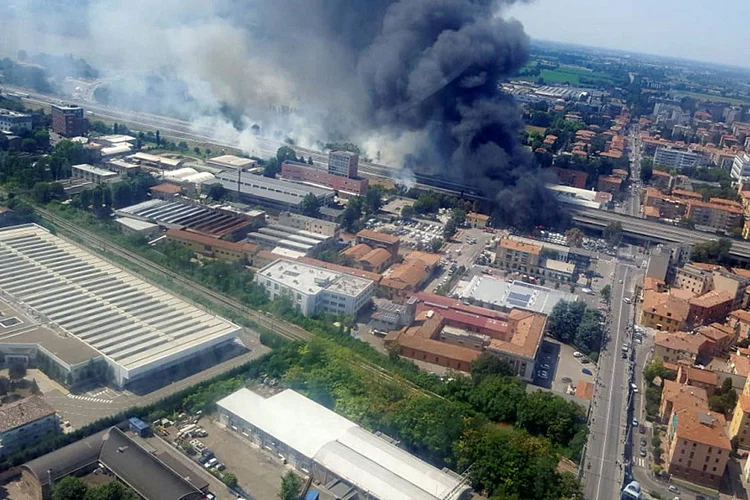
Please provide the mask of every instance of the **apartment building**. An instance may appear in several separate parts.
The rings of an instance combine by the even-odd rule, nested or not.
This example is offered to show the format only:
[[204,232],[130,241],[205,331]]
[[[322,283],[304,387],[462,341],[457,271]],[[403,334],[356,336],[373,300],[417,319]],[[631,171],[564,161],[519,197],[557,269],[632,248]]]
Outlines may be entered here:
[[687,214],[687,218],[691,220],[697,225],[706,226],[726,231],[730,231],[743,225],[744,220],[742,208],[718,202],[705,202],[697,200],[693,200],[688,203],[689,208]]
[[731,177],[736,180],[739,180],[746,177],[750,177],[750,155],[744,152],[737,155],[733,161],[731,171]]
[[71,166],[71,174],[72,178],[85,180],[97,184],[99,184],[116,181],[120,179],[120,175],[114,172],[87,164],[80,164]]
[[696,295],[701,295],[707,292],[713,288],[713,275],[712,271],[689,262],[677,270],[674,282],[674,286],[691,292]]
[[614,175],[610,176],[599,176],[597,183],[597,190],[601,192],[605,192],[613,194],[618,193],[622,190],[623,182],[622,178]]
[[658,330],[670,332],[676,332],[685,329],[687,323],[690,307],[688,302],[666,292],[660,293],[653,290],[645,290],[641,310],[640,323],[645,326]]
[[585,189],[586,187],[587,173],[582,171],[555,167],[551,169],[557,175],[559,182],[563,185],[581,189]]
[[258,250],[258,246],[250,243],[233,242],[211,237],[191,231],[175,229],[169,229],[166,235],[168,241],[173,241],[188,248],[193,252],[217,259],[231,261],[250,262],[253,256]]
[[675,381],[665,379],[663,382],[659,414],[660,422],[666,424],[673,413],[688,408],[703,408],[707,406],[708,402],[708,395],[706,390],[699,387],[695,387]]
[[738,397],[737,403],[733,412],[729,427],[729,435],[730,439],[738,438],[740,447],[745,448],[750,447],[750,396],[743,391]]
[[301,313],[306,316],[324,313],[356,317],[359,311],[371,301],[375,286],[374,281],[295,261],[278,260],[264,267],[256,273],[254,281],[266,289],[270,298],[288,297]]
[[725,291],[712,290],[700,296],[694,297],[689,300],[689,311],[688,316],[690,325],[693,326],[705,325],[713,322],[722,321],[731,313],[734,300],[734,296]]
[[701,163],[701,155],[697,153],[666,147],[658,147],[655,152],[653,161],[655,165],[659,165],[664,167],[671,168],[678,170],[685,168],[697,166]]
[[11,111],[10,110],[0,109],[0,130],[6,131],[15,130],[32,130],[33,122],[32,116],[28,114]]
[[726,431],[726,420],[722,415],[712,412],[707,408],[686,408],[673,412],[669,420],[669,426],[664,438],[667,440],[666,453],[667,472],[691,482],[715,488],[719,487],[732,449],[730,440]]
[[677,363],[680,361],[686,361],[691,364],[695,364],[699,360],[703,360],[706,356],[708,343],[704,336],[696,334],[690,334],[683,332],[657,332],[654,347],[654,358],[659,357],[668,363]]
[[508,269],[517,270],[525,272],[532,272],[540,266],[542,246],[523,242],[508,238],[504,238],[498,242],[497,247],[496,263],[501,267]]
[[719,269],[714,271],[713,276],[714,290],[725,291],[734,297],[732,310],[743,309],[747,307],[750,300],[748,293],[748,288],[750,285],[750,277],[740,275],[733,272],[729,272],[725,270]]
[[71,104],[51,105],[52,130],[56,133],[64,137],[76,137],[85,135],[87,130],[87,122],[84,116],[84,109],[79,106]]

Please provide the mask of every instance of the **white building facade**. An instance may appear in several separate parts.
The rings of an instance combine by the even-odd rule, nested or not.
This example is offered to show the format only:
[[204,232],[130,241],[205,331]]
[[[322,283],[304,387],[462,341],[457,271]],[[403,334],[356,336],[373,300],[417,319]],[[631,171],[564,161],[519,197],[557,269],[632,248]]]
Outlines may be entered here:
[[741,178],[745,178],[750,177],[750,156],[746,153],[741,153],[735,157],[732,165],[731,172],[731,177],[736,180],[740,180]]
[[341,314],[355,317],[362,308],[371,301],[375,286],[374,281],[294,261],[278,260],[260,270],[255,276],[255,281],[266,289],[271,300],[284,296],[289,297],[302,314],[307,316],[324,313],[337,315]]

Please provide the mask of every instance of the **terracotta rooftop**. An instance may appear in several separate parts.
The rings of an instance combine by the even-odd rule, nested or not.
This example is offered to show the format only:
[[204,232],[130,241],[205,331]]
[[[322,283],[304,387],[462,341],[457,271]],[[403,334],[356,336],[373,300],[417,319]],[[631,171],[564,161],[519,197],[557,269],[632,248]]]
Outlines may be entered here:
[[676,197],[680,197],[693,199],[698,200],[702,200],[702,195],[696,192],[679,189],[672,189],[672,195]]
[[653,277],[645,276],[644,279],[644,290],[651,290],[658,291],[666,285],[664,281]]
[[594,391],[594,384],[586,381],[579,381],[576,386],[575,396],[582,399],[592,400]]
[[413,260],[418,260],[422,262],[429,267],[435,267],[440,264],[441,258],[442,260],[442,255],[418,251],[412,251],[404,257],[404,261]]
[[747,323],[750,323],[750,311],[740,309],[731,312],[730,317],[734,318],[739,321]]
[[366,244],[361,243],[350,247],[341,252],[341,255],[353,258],[355,261],[359,259],[373,250],[373,248]]
[[512,331],[512,336],[510,341],[506,341],[493,338],[490,342],[490,349],[502,352],[506,352],[530,358],[534,357],[539,346],[543,335],[546,323],[546,316],[542,314],[525,311],[518,309],[513,309],[509,316],[511,328],[515,327]]
[[470,220],[482,221],[487,222],[491,216],[483,214],[475,212],[469,212],[466,216],[468,220]]
[[418,350],[427,353],[469,363],[478,358],[481,353],[478,351],[442,342],[435,340],[406,335],[397,336],[396,342],[403,348],[408,348]]
[[750,278],[750,271],[749,269],[737,268],[733,268],[732,267],[731,272],[739,276],[747,278]]
[[692,408],[707,409],[708,401],[707,391],[703,388],[680,384],[677,382],[669,380],[663,380],[662,400],[671,402],[673,412],[688,408]]
[[733,373],[747,378],[750,374],[750,358],[740,355],[736,353],[730,353],[730,363],[733,367]]
[[667,172],[662,171],[654,169],[653,172],[653,176],[660,176],[667,177],[671,177],[671,175]]
[[653,206],[648,206],[644,207],[644,216],[647,217],[657,217],[657,218],[661,216],[660,210],[657,207]]
[[727,291],[722,291],[712,290],[700,296],[690,299],[690,304],[694,306],[706,308],[715,307],[721,304],[734,301],[734,297]]
[[661,293],[647,289],[644,293],[643,307],[643,311],[651,313],[662,317],[666,317],[674,319],[678,321],[683,322],[687,319],[689,311],[689,303],[674,296],[668,293]]
[[377,248],[372,250],[363,256],[358,259],[361,262],[365,262],[369,264],[373,267],[378,267],[382,265],[388,261],[391,257],[391,253],[387,250],[383,248]]
[[729,337],[732,337],[734,333],[732,328],[726,325],[718,323],[712,323],[711,325],[703,326],[698,329],[698,333],[711,340],[715,342],[719,342]]
[[742,209],[742,205],[738,202],[733,200],[726,199],[714,197],[709,199],[709,202],[715,204],[728,206],[733,207],[738,209]]
[[748,413],[750,412],[750,395],[747,395],[743,393],[741,393],[738,397],[738,403],[740,406],[743,412]]
[[157,192],[167,194],[178,194],[182,192],[182,187],[174,184],[168,183],[163,183],[149,188],[152,193]]
[[683,332],[668,333],[666,332],[657,332],[656,335],[655,345],[658,346],[674,350],[682,351],[697,355],[705,345],[707,341],[703,336],[695,334],[690,334]]
[[723,270],[727,269],[722,266],[715,264],[706,263],[698,262],[691,262],[688,264],[701,270],[711,272],[719,270]]
[[388,234],[372,230],[365,229],[357,233],[357,236],[363,238],[375,241],[383,242],[389,244],[394,244],[400,241],[398,237],[393,235]]
[[232,242],[212,237],[191,231],[175,229],[169,229],[167,232],[168,239],[173,239],[183,241],[188,241],[217,248],[220,248],[236,252],[255,253],[258,249],[257,245],[250,243],[246,243]]
[[687,376],[687,384],[692,386],[691,382],[695,382],[713,386],[718,386],[718,375],[712,371],[695,367],[686,367],[685,372]]
[[684,409],[676,412],[677,424],[675,433],[677,438],[695,442],[722,449],[727,451],[731,450],[731,443],[726,434],[726,420],[722,415],[712,412],[706,409],[702,410],[694,409]]
[[418,260],[411,260],[392,266],[389,274],[383,277],[381,281],[381,285],[386,287],[403,290],[411,288],[412,289],[416,288],[419,283],[428,275],[428,270],[424,263]]
[[541,253],[542,247],[540,246],[527,243],[507,238],[505,238],[500,240],[499,245],[502,248],[537,255]]
[[55,409],[45,401],[41,397],[34,395],[0,407],[0,434],[16,428],[30,423],[45,417],[55,414]]
[[616,184],[622,184],[623,180],[619,177],[614,176],[610,176],[600,175],[598,179],[599,182],[604,182]]

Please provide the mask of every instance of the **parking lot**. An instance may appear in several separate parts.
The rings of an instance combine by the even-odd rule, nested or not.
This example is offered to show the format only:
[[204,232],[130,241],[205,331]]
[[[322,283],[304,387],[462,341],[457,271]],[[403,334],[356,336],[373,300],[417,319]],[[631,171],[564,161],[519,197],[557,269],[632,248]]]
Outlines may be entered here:
[[210,450],[214,451],[217,459],[226,465],[226,470],[234,473],[237,477],[239,486],[252,498],[259,499],[269,499],[278,498],[282,476],[289,470],[275,455],[266,452],[234,432],[219,426],[213,415],[202,419],[200,423],[208,432],[208,436],[200,439]]

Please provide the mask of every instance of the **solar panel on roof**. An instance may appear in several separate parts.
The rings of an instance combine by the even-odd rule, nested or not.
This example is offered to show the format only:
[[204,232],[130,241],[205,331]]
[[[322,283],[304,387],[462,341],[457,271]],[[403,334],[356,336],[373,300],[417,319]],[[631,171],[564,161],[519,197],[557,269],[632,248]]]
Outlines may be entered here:
[[521,302],[525,305],[530,300],[531,296],[531,294],[525,294],[511,291],[509,294],[508,299],[509,303],[510,301],[517,302]]

